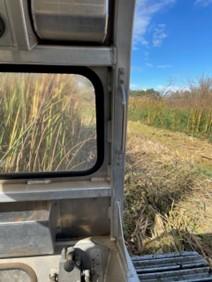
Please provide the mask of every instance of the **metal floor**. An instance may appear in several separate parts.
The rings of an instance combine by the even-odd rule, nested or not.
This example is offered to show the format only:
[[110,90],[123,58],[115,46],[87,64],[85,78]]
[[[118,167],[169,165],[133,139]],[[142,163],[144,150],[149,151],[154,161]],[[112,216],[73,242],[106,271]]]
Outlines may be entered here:
[[212,271],[209,266],[206,260],[202,256],[195,252],[184,252],[180,253],[174,253],[159,255],[148,255],[140,257],[133,256],[133,263],[139,276],[140,281],[149,282],[153,282],[160,281],[165,282],[169,281],[191,282],[197,282],[212,281]]

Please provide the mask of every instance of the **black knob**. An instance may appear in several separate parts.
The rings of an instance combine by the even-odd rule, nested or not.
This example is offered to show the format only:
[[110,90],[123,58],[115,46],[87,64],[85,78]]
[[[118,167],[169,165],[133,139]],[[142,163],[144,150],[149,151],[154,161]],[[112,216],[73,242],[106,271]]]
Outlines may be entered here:
[[67,260],[64,264],[64,270],[67,272],[72,272],[75,266],[75,264],[73,260]]
[[74,252],[75,252],[74,248],[70,247],[67,252],[66,255],[66,260],[64,264],[64,270],[67,272],[72,272],[75,266],[74,257]]
[[4,21],[0,15],[0,39],[2,37],[5,32],[5,25]]

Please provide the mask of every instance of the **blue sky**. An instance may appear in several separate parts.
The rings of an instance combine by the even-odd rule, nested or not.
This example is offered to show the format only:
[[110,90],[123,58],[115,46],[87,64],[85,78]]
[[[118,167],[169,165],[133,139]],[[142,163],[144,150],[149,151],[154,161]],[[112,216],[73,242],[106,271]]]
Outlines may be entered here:
[[137,0],[137,4],[134,28],[133,50],[131,76],[131,89],[141,89],[154,88],[161,90],[168,87],[177,88],[182,88],[197,80],[203,76],[212,76],[212,0]]

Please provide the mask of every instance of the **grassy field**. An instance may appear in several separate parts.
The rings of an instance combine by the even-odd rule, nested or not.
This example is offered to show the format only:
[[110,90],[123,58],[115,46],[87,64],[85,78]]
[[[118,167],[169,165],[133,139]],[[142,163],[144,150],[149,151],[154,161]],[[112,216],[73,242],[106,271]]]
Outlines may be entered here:
[[179,133],[164,129],[159,129],[145,125],[138,121],[129,121],[128,134],[127,163],[125,185],[125,234],[129,249],[135,253],[167,252],[172,251],[196,249],[209,259],[212,258],[212,144],[207,141],[192,137],[183,133]]
[[129,103],[129,118],[126,177],[125,182],[125,234],[129,249],[134,253],[139,254],[157,252],[165,252],[187,250],[195,250],[203,254],[211,263],[212,255],[212,78],[203,78],[196,85],[191,85],[190,89],[178,91],[167,91],[160,93],[152,89],[133,92]]
[[145,124],[152,126],[186,133],[190,135],[202,138],[206,138],[212,143],[212,79],[206,78],[200,80],[197,84],[189,86],[191,89],[172,92],[171,90],[161,94],[152,89],[145,91],[138,91],[130,96],[129,112],[129,119],[135,121],[141,121]]

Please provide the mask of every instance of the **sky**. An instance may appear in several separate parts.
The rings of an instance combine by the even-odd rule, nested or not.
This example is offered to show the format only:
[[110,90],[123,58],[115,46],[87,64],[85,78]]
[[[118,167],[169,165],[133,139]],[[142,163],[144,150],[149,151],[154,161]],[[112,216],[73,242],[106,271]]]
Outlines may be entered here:
[[133,49],[131,69],[131,89],[144,89],[153,88],[160,90],[169,87],[176,89],[186,88],[190,84],[195,82],[202,77],[212,76],[212,0],[137,0],[134,28],[133,43]]

